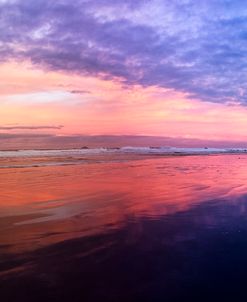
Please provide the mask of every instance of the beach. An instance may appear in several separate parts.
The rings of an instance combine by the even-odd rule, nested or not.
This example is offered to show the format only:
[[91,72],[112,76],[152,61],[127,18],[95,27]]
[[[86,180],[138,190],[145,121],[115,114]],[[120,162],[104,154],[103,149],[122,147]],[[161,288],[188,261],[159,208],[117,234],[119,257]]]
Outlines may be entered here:
[[247,273],[247,93],[246,73],[247,51],[247,7],[245,1],[147,0],[94,1],[82,0],[0,0],[0,249],[0,302],[242,302],[247,301],[246,285]]
[[185,295],[191,302],[219,296],[224,297],[242,292],[244,285],[244,276],[247,266],[245,255],[247,249],[245,238],[247,231],[247,208],[246,204],[247,182],[246,164],[247,158],[246,154],[217,154],[181,156],[168,155],[164,156],[132,154],[109,156],[105,153],[95,156],[88,154],[76,159],[70,154],[69,162],[55,152],[54,156],[27,156],[5,157],[1,159],[0,179],[0,283],[0,295],[5,297],[5,301],[43,301],[52,297],[57,301],[164,301],[165,296],[171,301],[180,301]]

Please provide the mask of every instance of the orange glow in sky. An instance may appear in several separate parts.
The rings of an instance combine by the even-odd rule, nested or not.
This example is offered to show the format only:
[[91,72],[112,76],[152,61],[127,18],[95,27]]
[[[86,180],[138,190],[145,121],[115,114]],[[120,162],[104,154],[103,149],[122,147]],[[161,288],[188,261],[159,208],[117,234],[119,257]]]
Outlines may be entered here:
[[[39,132],[54,133],[59,135],[112,134],[147,135],[222,140],[243,140],[247,138],[246,132],[247,122],[247,109],[243,106],[237,104],[233,105],[208,102],[188,98],[185,94],[174,90],[161,88],[154,86],[144,87],[137,85],[128,86],[119,80],[112,80],[88,76],[81,76],[73,74],[47,71],[35,68],[29,63],[8,62],[0,65],[1,83],[0,96],[1,100],[0,107],[0,126],[3,133],[9,132],[14,133],[35,131]],[[55,129],[43,128],[61,125],[61,129]],[[24,130],[25,126],[30,126],[34,128]]]

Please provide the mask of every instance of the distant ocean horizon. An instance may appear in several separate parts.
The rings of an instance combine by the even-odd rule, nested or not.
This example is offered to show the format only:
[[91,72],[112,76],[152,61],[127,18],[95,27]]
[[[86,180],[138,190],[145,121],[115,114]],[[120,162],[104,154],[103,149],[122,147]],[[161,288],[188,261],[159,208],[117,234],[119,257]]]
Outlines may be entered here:
[[38,134],[34,134],[18,133],[14,134],[0,133],[0,151],[11,150],[50,150],[55,149],[59,150],[89,148],[108,148],[137,147],[150,147],[157,148],[161,147],[188,148],[214,148],[218,149],[233,148],[240,148],[244,149],[247,148],[247,141],[211,140],[204,140],[195,138],[173,137],[158,136],[138,135],[66,135]]

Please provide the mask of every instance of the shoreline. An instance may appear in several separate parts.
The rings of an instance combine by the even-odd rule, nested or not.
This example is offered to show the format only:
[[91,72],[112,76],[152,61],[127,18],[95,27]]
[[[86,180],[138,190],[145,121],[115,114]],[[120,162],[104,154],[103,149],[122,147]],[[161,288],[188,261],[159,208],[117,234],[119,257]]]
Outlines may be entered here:
[[202,153],[199,152],[195,153],[148,153],[119,153],[91,154],[86,156],[78,155],[73,155],[69,156],[65,155],[56,156],[14,156],[6,157],[0,156],[0,170],[4,169],[11,169],[40,168],[73,166],[86,165],[110,164],[119,163],[147,160],[164,159],[171,159],[187,157],[199,157],[203,156],[207,157],[218,156],[238,156],[247,155],[247,152],[220,152]]

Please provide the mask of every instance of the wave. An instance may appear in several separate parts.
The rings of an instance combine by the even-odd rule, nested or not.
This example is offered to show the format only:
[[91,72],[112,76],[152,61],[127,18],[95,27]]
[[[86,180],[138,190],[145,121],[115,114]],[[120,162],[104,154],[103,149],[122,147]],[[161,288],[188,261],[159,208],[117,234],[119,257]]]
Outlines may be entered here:
[[0,151],[0,169],[15,168],[29,168],[53,166],[78,165],[93,163],[104,163],[128,161],[134,159],[139,159],[144,157],[167,156],[201,155],[220,154],[240,154],[247,153],[247,149],[241,148],[233,148],[229,149],[217,148],[188,148],[166,147],[137,147],[125,146],[127,147],[113,148],[85,148],[79,149],[33,150],[12,150]]
[[96,148],[92,149],[65,149],[37,150],[6,150],[0,151],[0,158],[3,157],[49,157],[66,156],[96,154],[98,154],[107,152],[108,150],[104,148]]
[[139,147],[125,146],[127,147],[113,148],[92,148],[72,149],[67,149],[35,150],[6,150],[0,151],[0,158],[37,157],[61,157],[91,155],[118,154],[153,154],[200,154],[223,153],[247,153],[247,149],[241,148],[189,148],[167,147]]
[[54,157],[81,156],[85,155],[124,154],[179,154],[192,154],[231,153],[243,153],[247,152],[247,149],[241,148],[189,148],[167,147],[137,147],[125,146],[127,147],[115,148],[92,148],[72,149],[62,149],[53,150],[55,149],[48,150],[14,150],[0,151],[0,158],[35,157]]

